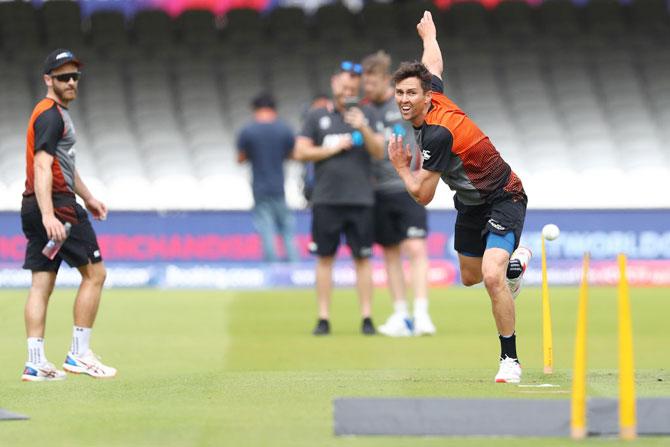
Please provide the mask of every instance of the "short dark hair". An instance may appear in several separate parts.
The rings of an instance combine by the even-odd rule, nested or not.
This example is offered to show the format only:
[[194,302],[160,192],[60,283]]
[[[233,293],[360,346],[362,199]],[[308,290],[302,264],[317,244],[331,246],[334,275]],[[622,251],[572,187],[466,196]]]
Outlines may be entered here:
[[393,83],[396,84],[408,78],[415,77],[419,79],[422,89],[426,92],[431,90],[432,79],[432,75],[424,64],[415,60],[414,62],[402,62],[399,67],[393,75]]
[[267,108],[276,109],[276,102],[274,98],[270,93],[266,92],[262,92],[253,99],[251,104],[253,109],[256,110],[262,108]]

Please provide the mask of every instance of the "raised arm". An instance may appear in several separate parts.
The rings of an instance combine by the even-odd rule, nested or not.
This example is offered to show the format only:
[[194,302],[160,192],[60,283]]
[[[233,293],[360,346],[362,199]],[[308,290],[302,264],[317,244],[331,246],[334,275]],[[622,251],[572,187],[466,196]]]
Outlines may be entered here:
[[436,36],[436,28],[432,18],[432,14],[428,11],[425,11],[423,16],[417,26],[417,31],[423,42],[423,49],[422,62],[432,74],[442,79],[443,67],[443,61],[440,49]]

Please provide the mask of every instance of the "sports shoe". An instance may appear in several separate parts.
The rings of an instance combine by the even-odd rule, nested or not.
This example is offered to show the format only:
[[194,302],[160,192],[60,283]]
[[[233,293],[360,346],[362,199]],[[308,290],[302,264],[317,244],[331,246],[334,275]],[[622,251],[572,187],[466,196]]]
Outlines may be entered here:
[[[522,285],[524,273],[532,257],[532,253],[531,250],[525,247],[519,247],[512,253],[507,270],[507,280],[508,286],[514,299],[519,295]],[[511,279],[510,276],[514,276]]]
[[383,325],[379,326],[378,330],[382,334],[391,337],[406,337],[412,335],[412,321],[407,317],[397,313],[393,313],[386,321]]
[[372,320],[370,317],[366,317],[362,319],[361,332],[365,335],[375,335],[376,333]]
[[63,368],[68,372],[76,374],[87,374],[95,378],[111,378],[115,376],[118,371],[114,368],[103,364],[98,356],[89,349],[84,355],[76,356],[70,353],[67,354]]
[[519,383],[521,379],[522,372],[521,367],[517,360],[506,356],[505,358],[500,360],[499,370],[495,377],[495,383]]
[[318,336],[326,335],[330,334],[330,330],[329,321],[326,319],[319,319],[316,326],[313,331],[313,335]]
[[436,328],[433,323],[428,313],[418,313],[414,315],[414,336],[430,335],[434,335],[436,332]]
[[38,365],[26,361],[21,379],[23,381],[35,382],[50,381],[58,381],[66,379],[66,375],[64,371],[57,370],[53,364],[48,361]]

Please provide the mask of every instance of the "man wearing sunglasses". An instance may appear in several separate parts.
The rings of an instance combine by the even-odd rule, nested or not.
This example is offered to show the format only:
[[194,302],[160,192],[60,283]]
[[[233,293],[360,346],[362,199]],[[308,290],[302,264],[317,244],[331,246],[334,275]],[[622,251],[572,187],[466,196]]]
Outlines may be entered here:
[[[98,308],[103,285],[106,275],[95,233],[86,212],[76,201],[76,196],[80,197],[95,219],[104,220],[107,214],[107,207],[92,195],[75,168],[75,129],[67,107],[77,96],[81,64],[71,51],[58,49],[47,56],[44,65],[43,77],[47,88],[47,96],[34,107],[28,126],[26,154],[26,186],[23,196],[21,211],[22,227],[27,240],[24,268],[32,271],[32,281],[25,309],[25,318],[28,348],[28,360],[25,365],[22,377],[23,381],[52,381],[65,379],[66,375],[47,360],[44,348],[44,338],[48,300],[54,288],[59,268],[63,260],[80,271],[82,279],[74,305],[74,323],[72,343],[62,368],[69,372],[85,374],[98,378],[112,377],[117,373],[114,368],[104,365],[89,347],[91,332]],[[53,259],[43,255],[42,250],[49,240],[62,242],[62,246]],[[66,231],[65,222],[71,225],[69,235]]]
[[296,140],[296,159],[315,162],[315,180],[312,195],[312,239],[310,250],[317,256],[316,277],[316,286],[319,319],[313,335],[326,335],[330,333],[329,310],[332,291],[332,270],[341,235],[344,234],[353,256],[356,270],[356,283],[363,320],[361,330],[364,335],[372,335],[376,332],[371,319],[371,307],[373,288],[370,258],[372,254],[374,193],[372,185],[371,159],[384,157],[383,136],[375,132],[377,125],[376,115],[367,107],[357,105],[362,71],[361,65],[344,60],[331,78],[332,107],[311,110],[306,116],[302,130]]

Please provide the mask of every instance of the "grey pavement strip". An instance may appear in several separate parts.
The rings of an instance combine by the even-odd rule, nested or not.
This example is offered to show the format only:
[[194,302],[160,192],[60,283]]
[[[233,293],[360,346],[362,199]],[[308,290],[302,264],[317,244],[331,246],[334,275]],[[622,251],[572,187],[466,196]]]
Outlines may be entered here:
[[[539,437],[563,437],[569,435],[570,401],[565,399],[457,399],[435,398],[340,398],[334,400],[334,431],[336,435],[386,435],[409,436],[516,436]],[[639,398],[637,402],[638,434],[643,435],[670,435],[670,398]],[[595,436],[609,436],[618,434],[618,403],[616,399],[595,398],[588,401],[588,434]]]

